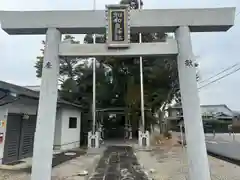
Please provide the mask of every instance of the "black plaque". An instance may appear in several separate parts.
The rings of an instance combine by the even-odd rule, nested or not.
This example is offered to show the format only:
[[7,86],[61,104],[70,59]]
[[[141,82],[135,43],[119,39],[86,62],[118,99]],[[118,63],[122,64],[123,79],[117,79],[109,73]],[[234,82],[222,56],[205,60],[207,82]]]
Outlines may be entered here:
[[119,41],[117,42],[125,41],[125,15],[124,11],[114,10],[112,10],[110,15],[111,19],[111,25],[112,37],[112,41]]
[[106,12],[106,23],[107,21],[106,32],[107,44],[108,48],[129,48],[130,44],[130,26],[129,22],[130,16],[130,12],[129,5],[121,5],[117,4],[119,5],[107,5],[106,8],[107,8],[105,12]]

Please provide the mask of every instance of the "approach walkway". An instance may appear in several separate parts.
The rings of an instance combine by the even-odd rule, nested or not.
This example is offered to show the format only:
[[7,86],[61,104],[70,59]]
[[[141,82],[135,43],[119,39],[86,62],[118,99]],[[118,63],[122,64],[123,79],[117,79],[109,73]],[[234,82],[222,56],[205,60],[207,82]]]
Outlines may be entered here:
[[95,171],[89,180],[148,180],[148,178],[144,172],[142,171],[140,166],[135,155],[134,154],[133,148],[129,146],[109,146],[105,151],[102,157],[99,162],[97,167]]
[[[175,142],[177,141],[173,136],[173,139],[164,141],[159,145],[154,146],[149,150],[137,149],[137,141],[112,143],[114,142],[106,142],[102,152],[95,154],[88,154],[90,153],[83,154],[76,158],[54,167],[52,171],[52,180],[114,180],[118,178],[118,180],[185,180],[190,180],[188,176],[188,167],[186,149],[177,143]],[[212,180],[240,180],[240,166],[221,160],[211,156],[208,156],[210,165]],[[14,170],[14,171],[0,169],[0,180],[30,180],[30,172]],[[82,177],[83,171],[87,171],[88,175]]]

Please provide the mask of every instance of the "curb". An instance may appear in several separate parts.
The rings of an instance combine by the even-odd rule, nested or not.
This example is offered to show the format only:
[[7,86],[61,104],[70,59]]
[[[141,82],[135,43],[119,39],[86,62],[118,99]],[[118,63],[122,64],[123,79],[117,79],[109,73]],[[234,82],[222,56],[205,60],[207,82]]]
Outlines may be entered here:
[[91,166],[88,168],[87,169],[88,173],[84,178],[84,180],[89,180],[92,175],[93,174],[95,170],[98,165],[99,162],[101,158],[103,153],[101,153],[95,157],[93,161]]

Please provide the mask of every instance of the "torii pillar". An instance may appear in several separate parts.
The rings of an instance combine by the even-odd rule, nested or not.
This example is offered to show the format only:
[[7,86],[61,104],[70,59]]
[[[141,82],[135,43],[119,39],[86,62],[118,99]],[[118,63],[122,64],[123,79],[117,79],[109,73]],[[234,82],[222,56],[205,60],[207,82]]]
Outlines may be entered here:
[[191,180],[211,180],[210,175],[208,159],[206,149],[205,138],[201,114],[200,103],[196,78],[196,69],[194,64],[191,40],[190,34],[190,30],[188,26],[181,26],[176,30],[175,35],[178,45],[178,50],[179,52],[177,60],[178,64],[178,70],[180,86],[181,98],[184,117],[184,121],[187,146],[187,150],[189,169],[189,175]]

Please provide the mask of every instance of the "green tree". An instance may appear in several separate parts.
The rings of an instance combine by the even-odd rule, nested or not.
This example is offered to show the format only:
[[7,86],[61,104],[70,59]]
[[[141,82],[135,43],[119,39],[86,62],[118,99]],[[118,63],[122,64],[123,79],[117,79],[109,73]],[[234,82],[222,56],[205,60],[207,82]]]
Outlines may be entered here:
[[[175,59],[165,59],[158,57],[152,57],[143,59],[144,67],[144,92],[145,108],[151,110],[151,113],[146,113],[148,119],[152,119],[152,113],[154,112],[165,103],[166,104],[170,102],[173,98],[180,99],[177,95],[179,88],[177,68],[176,61]],[[140,79],[139,58],[103,58],[97,60],[103,63],[111,69],[112,82],[113,90],[114,94],[119,94],[115,102],[118,102],[127,108],[126,115],[131,113],[131,118],[135,120],[139,120],[140,110],[140,105],[141,101],[140,96]],[[168,38],[167,34],[162,32],[158,33],[142,33],[142,42],[160,42],[164,41]],[[138,9],[138,0],[122,0],[121,3],[130,4],[131,9]],[[93,37],[91,33],[85,36],[84,43],[93,43]],[[105,43],[105,34],[102,35],[98,35],[96,39],[96,43]],[[139,42],[139,34],[131,34],[131,42],[135,43]]]

